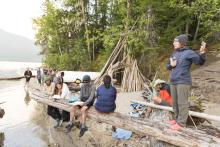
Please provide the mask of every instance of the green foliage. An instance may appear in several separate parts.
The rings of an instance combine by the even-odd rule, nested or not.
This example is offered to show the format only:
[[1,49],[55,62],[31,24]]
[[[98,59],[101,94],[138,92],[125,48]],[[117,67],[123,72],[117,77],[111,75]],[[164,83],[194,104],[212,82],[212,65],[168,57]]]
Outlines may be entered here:
[[42,54],[46,57],[44,62],[53,68],[65,70],[100,70],[105,63],[121,36],[126,36],[126,51],[129,55],[138,59],[140,67],[146,76],[151,77],[159,68],[166,65],[161,65],[167,57],[172,51],[172,42],[174,37],[183,33],[187,33],[191,35],[190,40],[194,43],[203,40],[207,40],[211,43],[217,42],[220,36],[220,0],[162,0],[158,1],[148,0],[64,0],[51,1],[45,0],[43,5],[44,13],[41,17],[34,19],[33,23],[37,26],[36,43],[42,46]]

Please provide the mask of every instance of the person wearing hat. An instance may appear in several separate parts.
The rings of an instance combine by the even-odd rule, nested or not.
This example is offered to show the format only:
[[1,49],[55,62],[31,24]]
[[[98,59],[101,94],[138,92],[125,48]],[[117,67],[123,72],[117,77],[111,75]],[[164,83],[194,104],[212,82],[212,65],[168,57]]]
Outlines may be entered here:
[[205,44],[203,41],[199,51],[201,52],[197,53],[195,52],[188,47],[187,48],[188,39],[187,35],[183,34],[176,37],[173,42],[174,50],[166,66],[168,70],[170,70],[171,95],[173,100],[173,108],[175,116],[174,120],[167,122],[173,126],[170,127],[174,130],[178,130],[186,126],[186,122],[188,117],[189,110],[188,109],[188,98],[190,95],[192,82],[190,72],[190,68],[193,63],[199,65],[203,65],[205,62],[205,56],[206,51]]
[[[169,84],[166,83],[166,81],[159,79],[158,79],[154,82],[153,87],[154,88],[155,88],[157,94],[158,92],[158,96],[153,96],[152,99],[155,105],[156,104],[164,106],[172,106],[172,100],[170,92],[170,88]],[[149,117],[151,112],[152,112],[152,108],[150,107],[148,107],[147,110],[146,117]]]
[[[52,97],[54,95],[55,91],[55,84],[56,83],[52,82],[52,78],[50,76],[46,76],[44,79],[43,92],[50,97]],[[57,121],[57,125],[56,123],[55,128],[59,126],[60,122],[60,118],[61,118],[60,112],[58,108],[48,105],[47,110],[47,114]]]
[[55,83],[53,83],[51,77],[47,76],[44,78],[43,92],[44,90],[45,94],[49,95],[47,96],[52,96],[54,93],[55,87]]
[[166,82],[166,81],[159,79],[157,79],[154,84],[154,88],[156,89],[157,93],[159,93],[159,96],[155,96],[152,98],[155,104],[158,104],[164,106],[172,106],[172,100],[170,92],[170,87]]
[[70,115],[70,121],[68,125],[66,126],[67,130],[67,132],[70,132],[74,125],[74,121],[77,108],[80,108],[81,113],[80,132],[79,137],[82,137],[84,134],[86,130],[87,132],[87,127],[85,126],[86,116],[86,111],[93,105],[94,101],[96,88],[94,84],[92,82],[91,84],[91,79],[89,75],[84,75],[82,81],[83,82],[81,87],[79,99],[82,103],[76,106],[74,106],[71,108]]

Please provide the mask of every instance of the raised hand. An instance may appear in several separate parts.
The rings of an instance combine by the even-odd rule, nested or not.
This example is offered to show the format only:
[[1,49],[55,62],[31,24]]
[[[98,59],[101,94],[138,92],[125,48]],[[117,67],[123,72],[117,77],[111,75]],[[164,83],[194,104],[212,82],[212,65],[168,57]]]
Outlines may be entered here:
[[206,49],[207,51],[206,46],[206,42],[202,41],[200,48],[200,54],[202,54],[206,53]]

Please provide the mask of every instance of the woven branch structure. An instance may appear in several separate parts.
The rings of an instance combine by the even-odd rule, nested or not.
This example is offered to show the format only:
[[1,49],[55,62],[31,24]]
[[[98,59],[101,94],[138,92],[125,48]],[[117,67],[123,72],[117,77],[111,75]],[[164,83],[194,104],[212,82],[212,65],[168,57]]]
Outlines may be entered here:
[[95,84],[99,86],[102,82],[104,76],[107,75],[111,76],[112,78],[116,77],[117,74],[119,74],[121,79],[120,81],[121,91],[126,92],[131,92],[143,90],[145,86],[147,86],[146,81],[147,83],[147,80],[143,75],[139,69],[137,64],[137,60],[133,58],[128,54],[125,51],[126,39],[125,37],[121,37],[118,42],[116,46],[113,51],[108,60],[101,71],[100,76],[95,80]]

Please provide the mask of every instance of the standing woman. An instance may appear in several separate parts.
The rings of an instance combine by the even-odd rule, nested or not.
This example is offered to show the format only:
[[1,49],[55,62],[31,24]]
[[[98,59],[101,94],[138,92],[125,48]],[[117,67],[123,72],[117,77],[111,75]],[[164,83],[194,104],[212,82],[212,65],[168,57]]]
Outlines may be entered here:
[[190,72],[190,68],[193,63],[199,65],[203,65],[205,62],[205,54],[206,52],[205,47],[205,43],[203,42],[199,53],[197,53],[192,50],[188,47],[187,46],[188,38],[187,36],[183,34],[176,37],[173,42],[174,50],[167,65],[167,69],[171,71],[170,74],[170,80],[171,86],[170,88],[171,92],[171,96],[173,99],[173,108],[175,116],[174,120],[169,121],[169,125],[170,123],[173,130],[178,130],[186,126],[186,122],[188,117],[189,110],[188,109],[189,105],[188,102],[188,98],[190,95],[192,82]]

